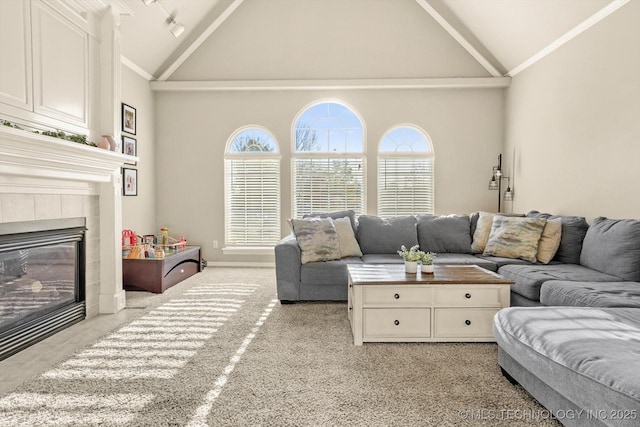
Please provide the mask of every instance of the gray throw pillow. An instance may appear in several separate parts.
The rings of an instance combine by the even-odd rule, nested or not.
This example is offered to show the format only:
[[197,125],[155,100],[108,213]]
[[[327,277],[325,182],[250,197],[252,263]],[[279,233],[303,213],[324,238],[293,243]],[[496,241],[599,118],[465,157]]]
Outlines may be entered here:
[[417,217],[417,226],[418,240],[421,250],[439,253],[449,253],[470,254],[472,240],[470,230],[470,218],[466,215],[458,215],[444,216],[426,215]]
[[308,214],[303,216],[304,219],[311,218],[326,218],[337,219],[345,217],[349,217],[354,233],[356,233],[357,225],[356,226],[355,211],[353,210],[343,210],[345,211],[340,211],[325,213],[318,213]]
[[583,242],[589,226],[584,217],[576,216],[565,216],[553,215],[546,213],[541,213],[537,211],[530,211],[527,215],[527,217],[535,218],[560,219],[562,223],[561,239],[559,247],[553,260],[561,263],[580,264],[580,255],[582,248]]
[[412,216],[385,218],[375,216],[361,215],[358,219],[358,226],[356,236],[363,254],[395,254],[403,244],[408,248],[418,244],[416,225],[416,218]]
[[580,260],[581,265],[612,275],[628,281],[640,281],[640,220],[617,220],[597,217],[589,228],[584,239]]

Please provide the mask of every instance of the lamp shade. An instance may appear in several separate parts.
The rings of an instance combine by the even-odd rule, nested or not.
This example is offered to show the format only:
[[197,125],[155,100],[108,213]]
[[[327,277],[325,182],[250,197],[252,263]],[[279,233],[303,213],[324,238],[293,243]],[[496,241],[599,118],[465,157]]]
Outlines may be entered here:
[[497,181],[495,177],[493,177],[490,182],[488,187],[490,191],[491,190],[496,190],[498,189],[498,185]]
[[504,195],[504,200],[507,201],[512,201],[513,199],[513,191],[508,187]]

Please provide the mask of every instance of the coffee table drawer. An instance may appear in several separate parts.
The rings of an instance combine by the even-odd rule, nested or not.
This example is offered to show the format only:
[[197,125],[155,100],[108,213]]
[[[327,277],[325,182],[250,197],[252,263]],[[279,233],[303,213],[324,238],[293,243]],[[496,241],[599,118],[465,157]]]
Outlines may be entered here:
[[494,316],[498,309],[481,308],[475,309],[436,308],[435,311],[435,328],[434,333],[436,338],[493,338],[493,333],[492,329]]
[[364,325],[363,331],[364,339],[377,338],[426,338],[430,337],[430,309],[424,308],[415,308],[409,309],[403,308],[401,309],[365,309],[363,321]]
[[431,289],[425,288],[421,288],[414,286],[366,286],[363,290],[363,299],[365,307],[378,305],[385,307],[427,306],[431,304]]
[[445,307],[502,307],[500,292],[500,288],[472,287],[461,287],[457,288],[452,288],[434,289],[433,299],[434,306]]

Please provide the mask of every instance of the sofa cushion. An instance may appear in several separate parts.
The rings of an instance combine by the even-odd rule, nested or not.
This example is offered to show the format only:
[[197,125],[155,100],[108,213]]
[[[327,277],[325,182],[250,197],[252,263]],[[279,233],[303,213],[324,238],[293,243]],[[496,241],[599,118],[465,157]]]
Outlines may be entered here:
[[475,228],[473,228],[472,241],[471,249],[473,253],[483,253],[489,237],[495,214],[487,212],[479,212],[478,214],[477,221],[475,221]]
[[469,216],[465,215],[455,215],[445,216],[426,215],[417,217],[417,228],[418,240],[421,250],[439,253],[450,253],[471,254],[471,244],[470,221]]
[[[640,334],[640,310],[634,308],[544,307],[529,308],[511,307],[499,311],[494,318],[494,335],[501,351],[505,351],[521,368],[527,384],[526,376],[534,376],[550,389],[563,396],[576,408],[586,409],[602,415],[599,419],[591,418],[584,414],[580,418],[560,420],[572,426],[638,426],[637,410],[640,406]],[[612,420],[607,417],[619,410],[632,410],[636,410],[636,416],[631,416],[626,420]],[[532,393],[545,398],[545,389],[531,389]]]
[[589,226],[584,217],[576,216],[563,216],[553,215],[546,213],[541,213],[537,211],[530,211],[526,217],[553,219],[560,219],[562,223],[561,240],[555,256],[553,260],[563,263],[580,264],[580,255],[583,241]]
[[531,263],[527,261],[521,259],[515,258],[509,258],[493,256],[484,256],[480,254],[474,255],[479,258],[490,262],[494,264],[499,268],[505,265],[531,265]]
[[599,307],[633,307],[640,308],[640,282],[582,282],[560,281],[547,281],[541,287],[540,300],[544,305],[551,306],[576,306]]
[[336,219],[346,217],[348,217],[352,227],[355,234],[357,226],[355,215],[355,210],[343,210],[345,211],[340,211],[325,213],[316,213],[304,215],[302,219],[311,218],[327,218]]
[[494,272],[497,270],[497,265],[491,261],[481,258],[475,256],[470,254],[464,254],[442,253],[443,254],[438,254],[434,260],[434,264],[439,265],[447,264],[454,265],[476,265],[478,266]]
[[537,261],[543,264],[548,264],[554,257],[559,247],[561,238],[562,224],[561,219],[548,219],[543,230],[542,234],[538,243],[538,250],[536,256]]
[[550,280],[584,281],[603,282],[608,282],[619,281],[618,277],[607,274],[576,264],[551,264],[547,265],[532,264],[528,265],[506,265],[499,268],[498,273],[507,278],[511,279],[515,282],[511,287],[512,292],[514,292],[532,300],[540,301],[540,288],[543,283]]
[[347,216],[342,218],[334,219],[333,222],[337,233],[339,244],[340,258],[351,257],[359,257],[363,256],[357,241],[349,219]]
[[388,218],[383,218],[375,216],[361,215],[358,219],[358,226],[356,236],[363,254],[389,254],[396,253],[402,245],[409,247],[418,245],[416,226],[416,218],[412,216],[408,216]]
[[355,257],[349,257],[345,259],[322,262],[313,262],[305,264],[301,266],[301,282],[306,285],[327,285],[344,284],[345,288],[348,281],[348,277],[347,264],[362,264],[361,258]]
[[363,263],[372,264],[401,264],[405,261],[396,253],[394,254],[364,254],[361,259],[362,259]]
[[519,258],[531,262],[536,262],[536,257],[538,249],[538,243],[547,220],[543,218],[530,218],[514,217],[494,216],[493,222],[489,238],[484,250],[483,255],[488,256],[497,256],[509,258]]
[[617,220],[600,217],[595,219],[589,228],[584,239],[580,259],[580,263],[585,266],[606,273],[614,275],[628,281],[640,281],[640,221],[634,220]]
[[301,263],[305,264],[309,262],[340,259],[339,241],[333,221],[329,218],[310,218],[308,219],[292,219],[290,223],[301,251]]

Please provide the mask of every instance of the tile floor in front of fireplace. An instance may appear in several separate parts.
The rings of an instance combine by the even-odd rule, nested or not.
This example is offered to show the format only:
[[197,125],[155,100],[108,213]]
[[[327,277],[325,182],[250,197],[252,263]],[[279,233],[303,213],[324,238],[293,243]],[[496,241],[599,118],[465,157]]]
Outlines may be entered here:
[[141,314],[141,308],[162,296],[143,292],[127,292],[127,307],[133,308],[127,308],[115,314],[107,315],[99,315],[75,324],[64,330],[0,362],[0,397],[12,392],[16,387],[48,370],[53,366],[64,360],[80,349],[92,343],[102,336],[135,318]]

